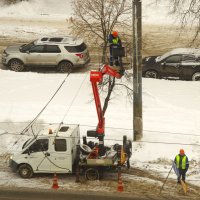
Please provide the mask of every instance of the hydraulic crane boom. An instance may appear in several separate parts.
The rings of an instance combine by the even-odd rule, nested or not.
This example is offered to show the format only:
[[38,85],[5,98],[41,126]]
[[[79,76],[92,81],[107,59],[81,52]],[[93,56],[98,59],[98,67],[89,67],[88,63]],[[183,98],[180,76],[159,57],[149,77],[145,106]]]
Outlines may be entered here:
[[103,114],[101,103],[99,95],[98,88],[97,84],[103,80],[103,76],[106,74],[113,77],[118,78],[118,79],[122,77],[122,73],[121,75],[119,72],[112,68],[108,65],[104,65],[102,69],[99,71],[91,71],[90,74],[90,79],[92,86],[94,97],[96,108],[98,119],[98,124],[96,130],[91,130],[87,131],[87,136],[92,137],[97,137],[99,140],[99,156],[104,155],[105,152],[104,147],[104,142],[105,124],[105,118]]

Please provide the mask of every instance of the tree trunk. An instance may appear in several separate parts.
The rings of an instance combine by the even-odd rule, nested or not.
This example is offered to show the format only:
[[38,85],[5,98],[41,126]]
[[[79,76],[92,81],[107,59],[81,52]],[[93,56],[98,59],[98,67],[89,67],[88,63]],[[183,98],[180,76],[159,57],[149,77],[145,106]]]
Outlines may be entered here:
[[110,98],[111,95],[115,85],[115,78],[112,79],[110,76],[109,78],[108,93],[105,99],[103,107],[103,117],[107,109]]
[[106,63],[107,53],[107,45],[108,43],[107,42],[103,44],[102,51],[102,63]]

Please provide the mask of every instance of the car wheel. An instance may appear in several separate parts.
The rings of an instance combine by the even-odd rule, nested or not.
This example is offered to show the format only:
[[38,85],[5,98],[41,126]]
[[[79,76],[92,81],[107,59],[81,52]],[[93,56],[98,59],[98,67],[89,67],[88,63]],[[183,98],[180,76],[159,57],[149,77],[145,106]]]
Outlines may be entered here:
[[23,62],[17,59],[12,59],[9,63],[9,65],[10,69],[16,72],[19,72],[24,70],[24,64],[22,63]]
[[86,170],[85,173],[85,177],[86,179],[91,181],[98,180],[99,180],[99,176],[100,178],[98,169],[92,168],[90,168]]
[[153,70],[149,70],[145,72],[145,77],[148,78],[159,78],[158,74],[159,73]]
[[20,166],[18,170],[19,174],[22,178],[31,178],[33,176],[33,172],[32,168],[28,165],[26,164],[24,164]]
[[58,71],[62,73],[70,73],[71,71],[73,66],[72,63],[66,61],[62,61],[64,62],[59,63],[58,67]]
[[200,81],[200,72],[195,72],[197,73],[194,73],[192,77],[192,81]]

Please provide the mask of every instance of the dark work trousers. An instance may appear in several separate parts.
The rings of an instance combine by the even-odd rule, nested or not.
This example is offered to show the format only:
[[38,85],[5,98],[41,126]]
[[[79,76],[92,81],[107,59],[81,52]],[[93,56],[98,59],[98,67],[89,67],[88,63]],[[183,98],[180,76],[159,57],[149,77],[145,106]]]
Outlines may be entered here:
[[182,179],[185,183],[185,178],[187,170],[185,169],[179,169],[179,173],[178,180],[179,182],[182,176]]
[[113,66],[113,64],[117,66],[120,66],[122,68],[123,67],[122,58],[123,57],[113,57],[112,52],[112,47],[110,47],[110,66]]

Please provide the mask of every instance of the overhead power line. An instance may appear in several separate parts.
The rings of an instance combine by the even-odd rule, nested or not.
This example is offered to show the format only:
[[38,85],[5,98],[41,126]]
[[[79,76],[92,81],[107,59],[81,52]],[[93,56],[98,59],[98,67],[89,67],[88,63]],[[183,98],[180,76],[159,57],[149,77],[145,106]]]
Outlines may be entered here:
[[[70,74],[70,72],[69,72],[64,79],[60,85],[54,93],[52,97],[50,99],[42,109],[30,123],[20,132],[20,135],[24,135],[24,133],[25,133],[29,130],[30,126],[31,128],[32,126],[42,113],[53,99],[61,88]],[[21,141],[21,137],[19,138],[18,139],[10,148],[9,151],[17,144],[20,139]]]
[[[164,134],[179,135],[191,136],[200,137],[200,134],[194,134],[190,133],[178,132],[165,131],[151,130],[145,129],[143,130],[144,132],[159,133]],[[129,131],[133,131],[133,129],[131,128],[115,127],[109,126],[104,127],[107,129],[122,130]],[[15,124],[19,123],[17,124],[24,123],[28,123],[26,122],[18,121],[12,122],[0,121],[0,124],[8,124],[13,123],[11,124],[17,123]],[[85,124],[79,124],[80,126],[85,127],[91,127],[96,128],[96,126],[95,125]],[[37,124],[58,124],[60,123],[55,123],[51,122],[47,123],[43,122],[37,122]],[[66,117],[65,115],[64,119]]]
[[56,95],[63,85],[68,77],[70,73],[68,73],[64,80],[62,82],[53,95],[50,99],[42,109],[30,123],[22,130],[21,134],[23,134],[27,131],[29,131],[27,130],[31,127],[32,123],[33,125],[34,123],[39,117],[46,108]]

